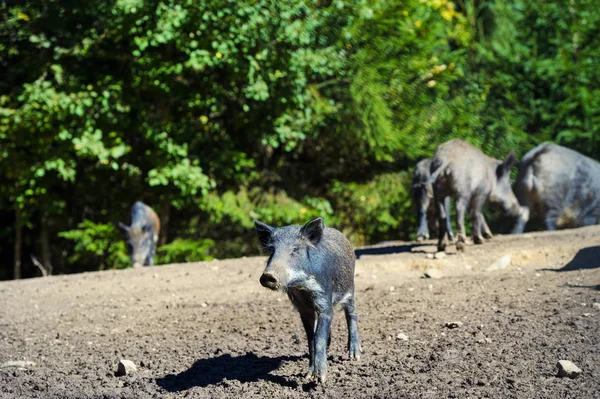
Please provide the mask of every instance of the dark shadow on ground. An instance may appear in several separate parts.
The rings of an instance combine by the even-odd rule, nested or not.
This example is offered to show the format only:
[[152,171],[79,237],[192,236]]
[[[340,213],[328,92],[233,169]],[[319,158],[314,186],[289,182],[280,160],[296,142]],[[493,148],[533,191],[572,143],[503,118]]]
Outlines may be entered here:
[[283,377],[269,374],[279,368],[283,361],[294,361],[302,358],[298,356],[283,356],[274,358],[268,357],[259,357],[252,353],[239,356],[233,356],[226,354],[211,358],[197,360],[189,369],[176,375],[170,374],[156,379],[157,385],[170,392],[178,392],[187,390],[194,387],[205,387],[219,383],[225,380],[236,380],[242,383],[255,382],[261,380],[270,381],[277,384],[293,388],[298,387],[298,383]]
[[588,269],[600,268],[600,246],[592,246],[594,247],[589,247],[579,250],[572,260],[560,269],[541,269],[548,271],[563,272],[579,270]]
[[413,251],[411,249],[422,246],[431,245],[433,244],[421,243],[416,244],[396,245],[384,245],[376,247],[360,248],[355,250],[355,255],[357,259],[364,255],[386,255],[407,252],[426,252],[424,251]]
[[600,291],[600,285],[580,285],[570,284],[569,283],[565,284],[566,287],[573,288],[590,289]]

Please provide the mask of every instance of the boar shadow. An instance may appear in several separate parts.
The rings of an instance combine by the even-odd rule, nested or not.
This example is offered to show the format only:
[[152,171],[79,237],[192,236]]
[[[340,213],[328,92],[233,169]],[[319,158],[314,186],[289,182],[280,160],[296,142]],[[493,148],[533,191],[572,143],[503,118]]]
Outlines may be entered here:
[[594,246],[592,247],[587,247],[579,250],[572,260],[560,269],[541,269],[546,271],[563,272],[573,271],[577,270],[588,269],[600,268],[600,246]]
[[157,385],[170,392],[180,392],[196,387],[206,387],[217,384],[225,380],[236,380],[242,383],[255,382],[262,380],[297,389],[298,384],[283,377],[269,374],[279,368],[283,361],[290,361],[299,360],[301,356],[259,357],[252,353],[246,353],[245,355],[235,356],[224,354],[216,357],[197,360],[189,369],[177,374],[170,374],[156,379]]
[[419,252],[423,253],[426,251],[412,251],[413,248],[423,246],[427,246],[427,243],[421,243],[417,244],[397,245],[388,245],[375,247],[359,248],[355,249],[355,255],[358,260],[362,255],[386,255],[407,252]]
[[570,288],[589,289],[600,291],[600,284],[598,285],[579,285],[567,283],[563,286]]

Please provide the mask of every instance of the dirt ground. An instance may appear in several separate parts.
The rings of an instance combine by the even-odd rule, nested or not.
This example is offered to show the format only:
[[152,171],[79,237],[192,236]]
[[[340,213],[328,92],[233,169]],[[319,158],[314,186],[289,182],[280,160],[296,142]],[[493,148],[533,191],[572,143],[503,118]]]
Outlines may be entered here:
[[[346,359],[346,326],[342,311],[336,313],[330,350],[328,382],[322,386],[302,379],[308,365],[306,342],[300,319],[285,296],[263,289],[257,281],[266,261],[261,257],[52,277],[0,283],[0,365],[17,359],[36,362],[25,370],[8,367],[0,368],[0,398],[252,398],[306,397],[451,398],[600,398],[600,309],[593,303],[600,303],[600,226],[550,233],[534,233],[521,236],[498,236],[485,245],[468,247],[465,253],[450,253],[443,259],[429,259],[426,254],[435,252],[434,242],[418,243],[392,242],[357,251],[356,294],[363,354],[358,363]],[[571,360],[584,372],[576,379],[556,377],[556,362],[562,359]],[[115,377],[118,359],[131,359],[139,369],[133,375]],[[487,267],[505,255],[512,256],[509,266],[490,272]],[[423,272],[433,267],[443,274],[440,278],[422,278]],[[444,325],[449,322],[463,323],[452,330]],[[408,335],[408,341],[396,339],[399,332]]]

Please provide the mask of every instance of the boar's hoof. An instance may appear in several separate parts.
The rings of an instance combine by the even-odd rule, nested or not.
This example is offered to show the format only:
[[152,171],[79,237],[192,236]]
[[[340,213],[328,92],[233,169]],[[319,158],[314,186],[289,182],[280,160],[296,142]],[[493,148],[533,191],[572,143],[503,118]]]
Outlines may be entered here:
[[456,247],[458,251],[463,252],[464,252],[465,248],[465,244],[464,243],[459,241],[459,242],[456,243]]
[[473,238],[473,242],[477,245],[483,244],[485,241],[482,236],[474,236]]
[[316,377],[313,366],[312,368],[311,366],[308,371],[305,375],[304,379],[307,381],[311,381],[315,379]]
[[417,241],[423,241],[429,239],[429,234],[421,233],[420,232],[417,236]]
[[315,381],[321,383],[325,383],[327,379],[327,373],[326,371],[319,374],[316,372],[311,368],[307,373],[305,376],[305,380],[308,381]]
[[349,356],[351,360],[360,360],[361,355],[361,351],[360,348],[355,347],[353,348],[351,347],[349,351]]
[[473,242],[468,238],[464,235],[463,234],[459,234],[457,237],[457,241],[465,244],[466,245],[473,245]]
[[484,232],[482,233],[484,238],[488,240],[491,240],[493,238],[493,234],[488,232]]

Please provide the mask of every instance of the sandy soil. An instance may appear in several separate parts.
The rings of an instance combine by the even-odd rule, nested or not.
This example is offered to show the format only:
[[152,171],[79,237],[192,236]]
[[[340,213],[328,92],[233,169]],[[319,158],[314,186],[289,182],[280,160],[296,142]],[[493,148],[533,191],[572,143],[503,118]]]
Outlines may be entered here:
[[[449,253],[445,259],[429,259],[426,254],[435,252],[434,242],[418,243],[394,242],[360,250],[356,273],[356,295],[363,355],[359,362],[347,360],[345,320],[341,312],[336,313],[330,350],[328,382],[324,385],[305,382],[302,376],[308,365],[306,342],[300,319],[285,296],[264,289],[257,283],[266,259],[261,257],[62,276],[0,283],[0,365],[17,359],[36,362],[25,370],[8,367],[0,368],[0,398],[134,398],[293,397],[468,398],[600,398],[600,309],[592,305],[600,302],[600,226],[559,232],[496,237],[484,246],[468,247],[466,253]],[[562,359],[571,360],[584,371],[577,379],[556,378],[556,362]],[[118,359],[131,359],[138,367],[136,374],[115,377]],[[512,262],[504,269],[486,272],[488,266],[508,253]],[[444,274],[440,279],[420,278],[431,267]],[[462,322],[459,328],[449,329],[446,322]],[[399,332],[408,335],[408,342],[396,339]]]

